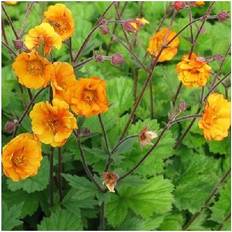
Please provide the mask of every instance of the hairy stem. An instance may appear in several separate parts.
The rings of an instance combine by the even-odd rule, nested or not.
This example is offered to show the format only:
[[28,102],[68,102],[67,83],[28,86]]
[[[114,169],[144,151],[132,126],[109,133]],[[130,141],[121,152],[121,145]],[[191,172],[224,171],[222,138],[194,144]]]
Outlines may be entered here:
[[81,145],[80,139],[77,132],[74,130],[73,132],[76,138],[78,146],[80,151],[80,155],[82,164],[87,176],[88,176],[88,177],[95,185],[100,192],[104,192],[104,190],[98,183],[91,172],[87,164],[84,156],[84,152]]

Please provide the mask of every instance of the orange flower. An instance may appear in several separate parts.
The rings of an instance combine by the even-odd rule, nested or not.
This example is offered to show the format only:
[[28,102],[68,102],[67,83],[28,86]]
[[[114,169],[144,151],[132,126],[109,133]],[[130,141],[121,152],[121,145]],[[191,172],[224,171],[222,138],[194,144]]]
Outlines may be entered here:
[[115,192],[115,190],[114,189],[117,183],[118,177],[118,175],[112,172],[104,172],[103,175],[103,185],[104,183],[110,192]]
[[108,103],[106,95],[106,90],[105,81],[97,77],[91,77],[93,78],[83,79],[77,80],[75,85],[71,88],[69,90],[69,98],[70,96],[69,103],[71,107],[71,108],[76,114],[88,117],[102,113],[107,111],[108,109]]
[[53,92],[53,97],[58,99],[63,100],[67,102],[68,97],[67,94],[68,89],[72,87],[75,83],[76,79],[75,74],[73,68],[70,64],[63,62],[55,62],[54,64],[53,62],[54,71],[54,75],[51,81],[51,84]]
[[158,136],[156,132],[150,131],[147,130],[149,129],[145,128],[140,132],[139,137],[139,141],[142,146],[150,145],[154,144],[151,141]]
[[42,48],[44,53],[47,54],[49,54],[53,48],[61,49],[62,41],[60,36],[56,33],[51,25],[47,23],[43,23],[31,29],[25,37],[25,44],[28,49],[34,49],[32,48],[38,49]]
[[221,94],[215,93],[209,95],[202,117],[199,121],[198,125],[203,131],[204,136],[206,140],[215,140],[219,141],[228,136],[228,131],[230,127],[230,102],[224,98],[225,97]]
[[[147,51],[153,56],[157,56],[159,53],[162,47],[163,46],[164,46],[176,36],[176,33],[171,31],[167,28],[163,28],[152,36],[149,41],[149,45]],[[179,38],[177,37],[165,48],[164,48],[158,60],[160,62],[168,61],[172,59],[177,53],[177,49],[179,45]]]
[[183,56],[182,61],[178,63],[176,67],[176,72],[177,70],[179,80],[187,87],[200,87],[205,86],[209,77],[211,72],[211,68],[206,62],[203,58],[199,57],[195,54],[193,53],[190,59],[188,55]]
[[137,18],[133,20],[128,20],[126,21],[122,24],[125,30],[129,32],[136,32],[142,27],[146,24],[149,24],[149,20],[148,22],[145,18]]
[[45,12],[44,13],[45,20],[43,21],[47,22],[52,25],[55,31],[61,36],[62,40],[65,40],[71,37],[74,31],[74,21],[72,16],[72,12],[63,4],[54,4],[56,5],[49,6],[48,10]]
[[63,145],[71,134],[73,129],[77,128],[76,120],[72,113],[68,111],[69,107],[68,104],[63,101],[57,99],[53,99],[53,105],[47,102],[42,102],[35,104],[35,105],[30,113],[30,117],[32,121],[32,128],[33,132],[37,135],[41,142],[46,143],[44,144],[49,144],[54,147],[58,147]]
[[5,4],[11,5],[15,5],[19,2],[17,1],[4,1]]
[[32,88],[36,89],[47,86],[53,75],[54,70],[52,65],[47,59],[40,56],[37,52],[33,51],[29,53],[27,53],[23,52],[17,56],[12,66],[14,71],[18,78],[19,83],[27,87],[28,88]]
[[194,4],[195,2],[195,6],[204,6],[205,4],[205,2],[203,1],[195,1]]
[[41,148],[41,144],[35,136],[29,133],[24,133],[17,136],[13,139],[7,144],[3,148],[2,159],[3,167],[3,171],[6,176],[10,178],[14,181],[17,181],[25,179],[29,177],[37,174],[42,158]]

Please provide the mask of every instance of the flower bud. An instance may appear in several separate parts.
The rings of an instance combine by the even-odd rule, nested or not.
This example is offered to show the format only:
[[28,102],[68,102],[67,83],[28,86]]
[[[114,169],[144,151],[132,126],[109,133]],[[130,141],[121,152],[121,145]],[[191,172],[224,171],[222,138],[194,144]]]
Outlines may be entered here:
[[17,121],[18,120],[10,120],[8,121],[7,121],[4,127],[4,132],[9,133],[7,134],[12,134],[14,131],[16,127]]
[[229,18],[229,14],[227,12],[223,11],[219,13],[218,13],[217,17],[220,22],[222,22],[228,19]]
[[185,8],[185,2],[181,1],[175,1],[172,5],[175,10],[178,11],[184,8]]
[[178,107],[180,113],[181,112],[182,112],[186,110],[187,108],[187,104],[183,101],[181,102],[180,103]]
[[150,145],[154,143],[150,142],[155,138],[159,137],[158,136],[156,132],[152,131],[148,131],[148,130],[149,129],[145,128],[140,132],[139,137],[139,141],[142,146]]
[[118,175],[116,173],[112,172],[104,172],[103,175],[103,185],[104,183],[110,192],[115,192],[114,187],[115,189],[116,183],[117,185]]
[[134,19],[131,19],[127,20],[124,22],[122,24],[125,31],[133,33],[137,32],[138,30],[146,24],[149,24],[149,20],[148,22],[145,18],[138,18]]
[[123,63],[124,61],[124,60],[123,56],[117,53],[113,55],[112,55],[111,59],[111,63],[114,65],[118,65],[119,63],[119,65]]
[[97,54],[93,57],[95,57],[95,61],[98,62],[103,62],[104,60],[104,56],[100,55],[101,54]]
[[17,50],[22,49],[24,46],[23,41],[19,39],[15,40],[13,40],[14,46]]
[[213,59],[219,62],[222,62],[224,60],[224,56],[219,54],[215,54],[213,57]]
[[100,26],[101,33],[104,35],[109,33],[109,29],[107,25],[108,24],[104,24]]

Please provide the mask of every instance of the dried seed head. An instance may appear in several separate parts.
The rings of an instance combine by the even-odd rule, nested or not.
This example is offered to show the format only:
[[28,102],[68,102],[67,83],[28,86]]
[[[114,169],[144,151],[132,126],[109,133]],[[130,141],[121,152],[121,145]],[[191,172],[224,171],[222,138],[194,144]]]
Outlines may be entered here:
[[151,141],[155,138],[159,137],[158,136],[156,132],[152,131],[148,131],[147,127],[146,129],[145,127],[139,134],[139,141],[142,147],[143,146],[154,144]]
[[112,55],[111,59],[111,63],[114,65],[122,64],[124,61],[124,60],[123,56],[117,53],[113,55]]
[[118,175],[116,173],[112,172],[104,172],[103,175],[103,182],[106,186],[110,192],[115,192],[114,187],[115,189],[116,183],[117,185]]

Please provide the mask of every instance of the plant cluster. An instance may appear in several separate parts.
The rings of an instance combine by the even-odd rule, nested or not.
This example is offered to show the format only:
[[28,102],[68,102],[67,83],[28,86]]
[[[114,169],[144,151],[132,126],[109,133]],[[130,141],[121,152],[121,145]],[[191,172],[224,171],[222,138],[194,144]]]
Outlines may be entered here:
[[92,3],[70,2],[27,2],[7,1],[2,3],[3,87],[3,147],[2,151],[3,183],[3,218],[2,222],[4,230],[36,230],[84,230],[230,230],[230,225],[230,90],[230,41],[229,2],[182,1],[164,2],[96,2]]

